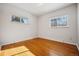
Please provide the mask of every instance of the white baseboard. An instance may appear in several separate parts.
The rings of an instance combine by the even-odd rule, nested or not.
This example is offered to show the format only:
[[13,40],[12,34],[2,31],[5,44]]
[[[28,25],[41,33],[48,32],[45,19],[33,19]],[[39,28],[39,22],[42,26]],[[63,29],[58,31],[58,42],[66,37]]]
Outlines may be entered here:
[[79,49],[79,45],[77,43],[76,47],[77,45],[78,51]]
[[3,44],[1,46],[9,44],[16,43],[21,41],[28,40],[39,37],[39,38],[43,38],[56,41],[65,43],[69,44],[76,45],[79,51],[79,46],[78,45],[74,43],[64,42],[61,40],[56,40],[51,38],[40,36],[36,36],[34,37],[24,38],[24,39],[16,41]]
[[22,39],[15,41],[5,43],[7,42],[4,43],[6,44],[2,43],[1,46],[10,44],[20,42],[25,40],[29,40],[35,38],[36,38],[36,36],[34,37],[30,37]]
[[52,38],[41,36],[38,37],[43,38],[56,41],[65,43],[69,44],[76,45],[75,43],[68,42],[60,40],[56,40]]

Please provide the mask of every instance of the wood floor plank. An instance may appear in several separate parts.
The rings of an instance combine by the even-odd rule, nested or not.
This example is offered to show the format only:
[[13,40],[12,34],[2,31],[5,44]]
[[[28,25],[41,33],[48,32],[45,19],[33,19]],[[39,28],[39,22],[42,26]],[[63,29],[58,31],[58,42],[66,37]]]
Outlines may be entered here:
[[16,47],[21,46],[25,46],[33,53],[37,56],[50,56],[54,55],[65,56],[78,56],[79,54],[78,55],[78,50],[76,46],[74,45],[64,43],[55,41],[42,38],[35,38],[33,39],[24,41],[15,43],[13,44],[6,45],[2,47],[2,51],[3,50]]

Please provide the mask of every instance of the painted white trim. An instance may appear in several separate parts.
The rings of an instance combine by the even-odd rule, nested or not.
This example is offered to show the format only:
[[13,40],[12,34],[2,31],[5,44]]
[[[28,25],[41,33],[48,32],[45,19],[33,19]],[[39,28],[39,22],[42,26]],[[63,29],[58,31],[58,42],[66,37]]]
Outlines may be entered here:
[[24,38],[26,39],[15,41],[17,42],[13,42],[2,44],[1,45],[1,46],[11,44],[23,41],[28,40],[29,40],[37,37],[30,37],[28,38]]
[[75,45],[77,46],[77,44],[69,42],[65,42],[61,40],[56,40],[52,38],[41,36],[38,37],[43,38],[56,41],[65,43]]
[[77,43],[76,47],[77,45],[78,51],[79,49],[79,45]]

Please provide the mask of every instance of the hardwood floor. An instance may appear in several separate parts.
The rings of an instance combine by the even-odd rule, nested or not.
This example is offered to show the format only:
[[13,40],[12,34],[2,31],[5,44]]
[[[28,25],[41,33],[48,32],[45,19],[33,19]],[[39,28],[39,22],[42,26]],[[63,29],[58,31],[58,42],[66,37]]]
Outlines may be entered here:
[[33,39],[20,42],[18,42],[16,43],[3,46],[2,49],[3,50],[16,47],[21,46],[25,46],[33,53],[37,56],[50,56],[54,55],[65,56],[78,56],[78,50],[76,46],[75,45],[67,44],[55,41],[45,39],[41,38],[37,38]]

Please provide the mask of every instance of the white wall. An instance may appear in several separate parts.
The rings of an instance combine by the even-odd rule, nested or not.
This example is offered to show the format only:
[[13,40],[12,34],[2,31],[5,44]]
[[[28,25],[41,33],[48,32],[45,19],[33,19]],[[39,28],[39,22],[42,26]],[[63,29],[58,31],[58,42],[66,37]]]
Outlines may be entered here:
[[[75,4],[65,8],[60,9],[55,11],[39,17],[38,18],[29,13],[24,10],[22,10],[19,8],[12,6],[8,4],[1,4],[0,7],[0,34],[1,32],[0,39],[0,45],[3,45],[18,42],[16,41],[21,41],[33,38],[38,36],[39,37],[47,38],[49,39],[58,41],[67,43],[72,44],[76,44],[77,42],[77,16],[76,18],[77,14],[77,8]],[[50,18],[52,18],[56,16],[61,16],[63,15],[67,15],[69,16],[68,21],[68,26],[70,27],[66,28],[52,28],[49,26],[49,22]],[[15,22],[11,22],[11,16],[13,15],[27,17],[28,17],[30,21],[30,25],[29,23],[28,25]]]
[[2,8],[2,4],[0,4],[0,46],[2,43],[2,10],[3,12]]
[[78,18],[77,21],[78,31],[77,29],[78,33],[77,31],[78,37],[77,35],[78,39],[78,50],[79,48],[79,4],[77,4],[77,8],[78,6],[77,11],[78,12],[77,15],[78,15],[77,18]]
[[[37,20],[36,17],[27,12],[25,10],[22,10],[14,6],[8,4],[1,4],[0,6],[2,7],[0,7],[0,11],[1,13],[0,13],[0,23],[1,23],[1,27],[0,27],[1,29],[0,30],[2,34],[1,34],[1,37],[0,37],[1,39],[0,40],[1,41],[1,45],[10,44],[10,43],[15,43],[15,42],[22,41],[22,40],[27,40],[27,39],[30,39],[33,38],[37,36],[37,25],[36,24],[37,24]],[[26,25],[26,24],[17,23],[17,22],[11,22],[11,17],[12,15],[16,15],[16,16],[23,16],[23,17],[28,17],[29,18],[29,20],[30,21],[29,24]],[[1,38],[2,37],[2,38]]]
[[[48,38],[49,39],[58,41],[67,43],[72,44],[77,44],[77,7],[74,3],[73,5],[71,5],[65,8],[60,9],[55,11],[42,16],[40,16],[39,21],[39,37]],[[56,28],[52,28],[49,26],[49,22],[50,18],[51,18],[59,16],[63,16],[64,15],[68,15],[68,26],[70,26],[66,28],[60,27]]]

